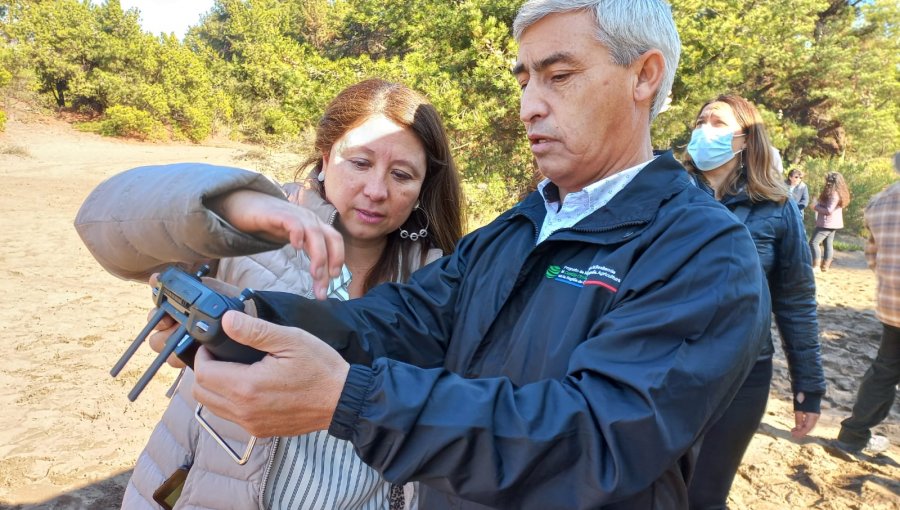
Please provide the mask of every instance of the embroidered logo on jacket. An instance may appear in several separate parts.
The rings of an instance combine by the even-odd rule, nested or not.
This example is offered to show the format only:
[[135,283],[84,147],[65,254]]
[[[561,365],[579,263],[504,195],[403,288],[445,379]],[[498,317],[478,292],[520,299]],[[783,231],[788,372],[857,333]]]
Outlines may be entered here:
[[617,292],[621,279],[616,276],[615,270],[602,265],[594,265],[585,270],[566,266],[550,265],[545,273],[545,277],[549,279],[581,288],[585,286],[599,286],[607,289],[613,292]]

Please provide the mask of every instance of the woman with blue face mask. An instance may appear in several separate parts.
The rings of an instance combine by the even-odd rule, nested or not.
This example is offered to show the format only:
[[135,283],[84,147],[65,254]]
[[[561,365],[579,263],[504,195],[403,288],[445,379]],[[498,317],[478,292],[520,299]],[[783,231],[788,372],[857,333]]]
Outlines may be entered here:
[[[813,429],[820,415],[820,402],[825,390],[816,319],[815,282],[799,209],[788,201],[789,192],[773,165],[769,137],[760,115],[753,105],[739,96],[723,95],[704,105],[698,115],[683,162],[695,176],[698,186],[704,187],[743,222],[752,235],[769,287],[774,317],[787,358],[794,404],[795,426],[791,431],[795,438],[802,438]],[[771,338],[725,414],[709,426],[702,442],[696,468],[689,489],[690,509],[725,509],[728,494],[742,457],[764,414],[773,372]]]

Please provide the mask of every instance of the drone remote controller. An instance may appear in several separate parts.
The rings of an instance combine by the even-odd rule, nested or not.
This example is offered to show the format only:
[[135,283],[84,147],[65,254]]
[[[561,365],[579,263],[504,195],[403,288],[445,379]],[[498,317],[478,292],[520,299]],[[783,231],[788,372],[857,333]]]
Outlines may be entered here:
[[251,364],[263,358],[266,353],[234,341],[225,334],[221,326],[221,319],[227,310],[244,311],[243,302],[252,295],[251,289],[245,289],[239,297],[229,297],[214,291],[202,283],[201,277],[208,273],[209,267],[205,265],[193,276],[174,266],[170,266],[159,275],[157,286],[153,290],[154,300],[157,310],[109,373],[115,378],[144,340],[165,315],[169,315],[175,319],[179,326],[166,342],[165,346],[128,395],[129,400],[134,401],[170,355],[174,353],[189,366],[193,367],[194,356],[200,345],[205,346],[218,360]]

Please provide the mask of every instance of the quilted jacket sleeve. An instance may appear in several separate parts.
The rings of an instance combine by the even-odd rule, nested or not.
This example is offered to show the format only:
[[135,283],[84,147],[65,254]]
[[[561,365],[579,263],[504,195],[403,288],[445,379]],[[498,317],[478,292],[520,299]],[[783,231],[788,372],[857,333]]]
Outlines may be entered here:
[[224,257],[244,255],[278,249],[281,245],[259,239],[235,229],[205,206],[206,200],[234,190],[250,189],[284,199],[284,194],[279,186],[263,175],[242,169],[195,163],[140,167],[113,176],[96,187],[85,200],[75,218],[75,227],[89,251],[108,272],[123,279],[144,280],[168,264],[177,263],[187,266]]

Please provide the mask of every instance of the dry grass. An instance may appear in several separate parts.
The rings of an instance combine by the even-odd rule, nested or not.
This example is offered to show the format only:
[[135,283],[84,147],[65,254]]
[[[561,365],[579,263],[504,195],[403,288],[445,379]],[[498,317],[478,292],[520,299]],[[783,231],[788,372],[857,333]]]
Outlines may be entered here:
[[11,155],[25,158],[32,157],[28,150],[24,147],[16,145],[10,144],[0,144],[0,154]]

